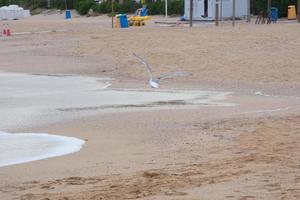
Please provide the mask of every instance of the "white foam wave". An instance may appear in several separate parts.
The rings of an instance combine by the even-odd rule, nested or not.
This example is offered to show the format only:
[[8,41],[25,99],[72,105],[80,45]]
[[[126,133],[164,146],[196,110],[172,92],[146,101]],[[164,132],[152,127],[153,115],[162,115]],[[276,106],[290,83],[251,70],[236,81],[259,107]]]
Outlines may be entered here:
[[72,137],[61,136],[57,135],[52,135],[44,133],[17,133],[13,134],[0,131],[0,167],[12,165],[34,161],[54,157],[60,156],[76,152],[80,150],[82,146],[85,142],[83,140]]

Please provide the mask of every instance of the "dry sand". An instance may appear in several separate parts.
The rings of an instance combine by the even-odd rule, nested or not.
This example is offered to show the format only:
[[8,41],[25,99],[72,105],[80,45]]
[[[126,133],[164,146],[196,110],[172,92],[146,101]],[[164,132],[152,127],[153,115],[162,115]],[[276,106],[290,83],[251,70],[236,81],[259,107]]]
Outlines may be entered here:
[[[51,30],[66,30],[66,32],[18,35],[8,38],[0,38],[0,70],[9,72],[74,74],[114,78],[113,87],[132,88],[146,88],[146,72],[136,60],[131,56],[131,52],[137,52],[146,58],[154,67],[154,73],[159,74],[167,71],[180,69],[192,72],[192,77],[170,80],[162,84],[162,88],[188,88],[233,91],[227,102],[237,103],[236,107],[202,107],[190,109],[141,111],[121,113],[109,113],[20,130],[31,132],[45,132],[82,138],[86,140],[86,144],[80,152],[65,156],[18,165],[0,168],[0,199],[44,200],[125,199],[180,199],[184,200],[199,199],[209,200],[230,199],[244,200],[251,199],[300,199],[300,63],[300,41],[299,34],[300,28],[299,24],[281,22],[275,25],[256,25],[239,22],[234,29],[225,21],[218,29],[212,25],[198,25],[192,29],[184,26],[174,27],[159,27],[150,21],[146,27],[138,27],[122,30],[110,28],[110,19],[104,16],[92,18],[75,18],[70,21],[64,20],[62,15],[36,16],[10,23],[13,32],[21,32]],[[254,96],[255,91],[262,91],[269,96]]]

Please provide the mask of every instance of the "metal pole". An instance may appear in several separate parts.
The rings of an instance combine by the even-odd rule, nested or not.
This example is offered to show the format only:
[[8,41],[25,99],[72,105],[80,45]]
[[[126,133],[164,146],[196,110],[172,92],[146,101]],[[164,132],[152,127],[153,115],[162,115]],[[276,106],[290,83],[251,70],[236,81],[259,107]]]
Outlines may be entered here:
[[235,21],[236,15],[235,17],[236,11],[236,0],[233,0],[232,7],[232,24],[233,28],[235,25]]
[[219,26],[219,0],[216,0],[215,9],[215,25],[218,26]]
[[168,15],[168,2],[169,1],[165,0],[165,17],[169,16]]
[[190,24],[189,22],[191,28],[193,25],[192,19],[193,17],[193,0],[190,0],[190,13],[189,20]]
[[111,4],[112,11],[111,16],[112,14],[112,28],[114,28],[114,0],[112,0],[112,6]]
[[220,5],[221,3],[220,8],[220,21],[223,21],[223,0],[221,0]]
[[297,20],[299,24],[300,22],[300,0],[298,0],[297,3],[297,16],[298,20]]
[[247,22],[250,23],[251,21],[251,0],[247,0]]

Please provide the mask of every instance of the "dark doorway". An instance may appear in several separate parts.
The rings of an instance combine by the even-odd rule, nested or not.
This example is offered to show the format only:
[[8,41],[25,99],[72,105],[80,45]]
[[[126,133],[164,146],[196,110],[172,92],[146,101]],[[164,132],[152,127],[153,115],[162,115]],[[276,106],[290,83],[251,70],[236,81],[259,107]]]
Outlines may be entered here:
[[204,0],[204,14],[205,15],[201,16],[205,18],[208,17],[208,0]]

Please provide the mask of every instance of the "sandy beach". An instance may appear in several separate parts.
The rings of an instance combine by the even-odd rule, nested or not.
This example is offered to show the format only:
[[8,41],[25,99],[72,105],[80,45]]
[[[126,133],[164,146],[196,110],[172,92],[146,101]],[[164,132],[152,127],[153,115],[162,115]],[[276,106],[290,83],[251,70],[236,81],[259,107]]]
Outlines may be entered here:
[[[249,200],[300,199],[300,40],[299,36],[300,26],[293,21],[283,21],[270,25],[257,25],[239,20],[233,29],[231,23],[224,21],[218,28],[210,23],[196,23],[192,30],[185,24],[172,27],[161,26],[154,21],[165,20],[159,16],[152,17],[145,27],[132,27],[128,29],[111,29],[111,19],[106,16],[92,17],[77,17],[66,21],[61,14],[33,16],[22,20],[8,22],[14,35],[10,37],[0,37],[0,87],[2,91],[0,98],[0,130],[12,133],[44,133],[79,138],[85,142],[80,151],[67,155],[20,164],[0,167],[0,200],[98,200],[102,199],[189,200]],[[180,70],[191,72],[192,76],[167,79],[161,83],[161,88],[157,90],[148,88],[146,69],[131,54],[137,52],[152,65],[155,76],[169,71]],[[31,82],[16,81],[27,78]],[[44,115],[31,114],[33,110]]]

